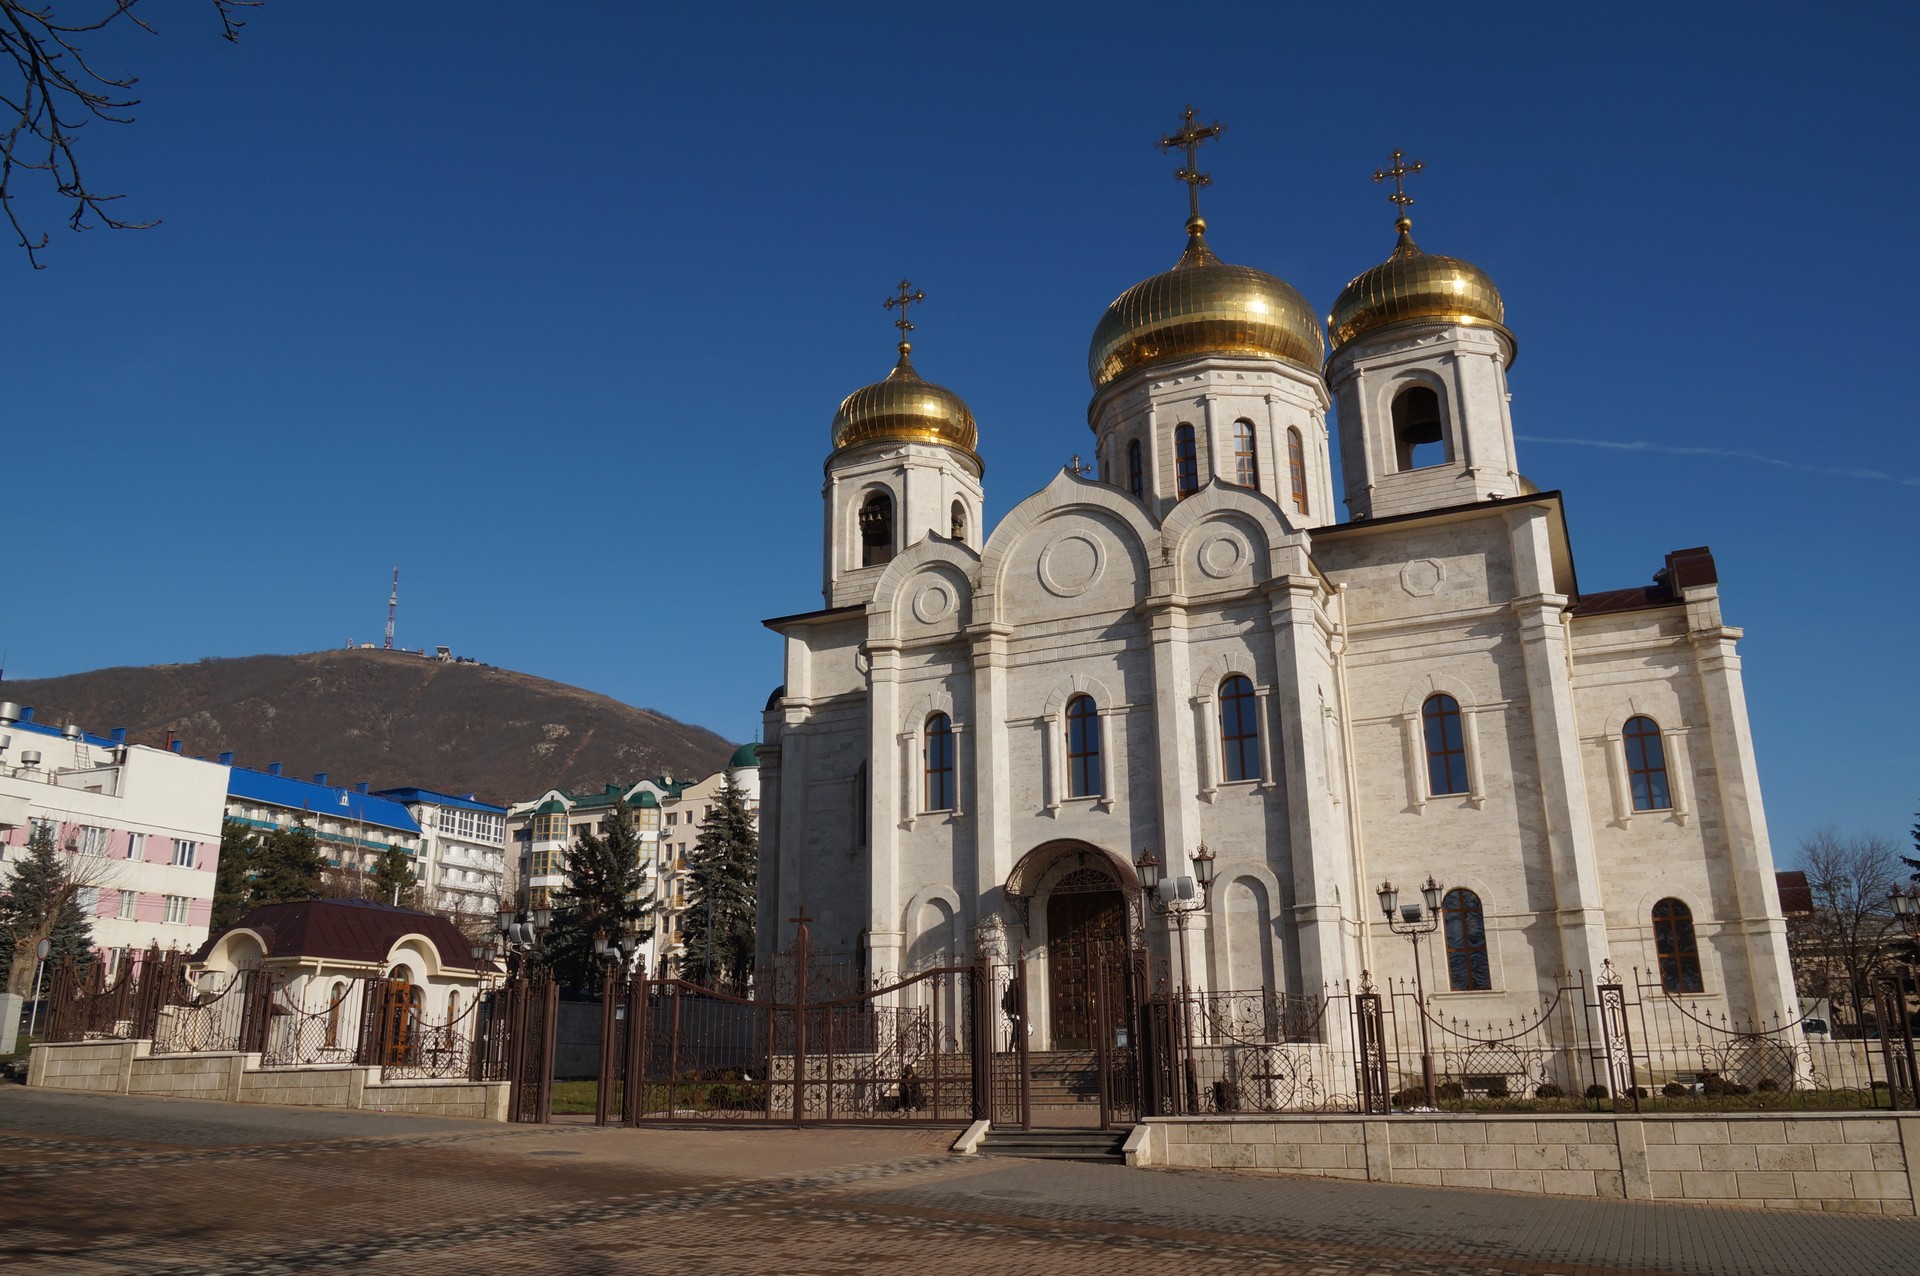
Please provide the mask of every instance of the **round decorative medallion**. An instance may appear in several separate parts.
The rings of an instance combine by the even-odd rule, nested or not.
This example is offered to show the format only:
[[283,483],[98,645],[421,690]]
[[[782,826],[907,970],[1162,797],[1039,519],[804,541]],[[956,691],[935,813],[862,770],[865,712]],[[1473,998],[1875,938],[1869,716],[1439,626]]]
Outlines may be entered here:
[[1198,555],[1199,568],[1210,578],[1223,579],[1246,567],[1251,560],[1251,551],[1245,540],[1237,532],[1223,531],[1213,535],[1201,545]]
[[945,619],[954,612],[955,602],[953,591],[946,584],[936,583],[923,587],[915,597],[912,606],[913,613],[922,623],[933,624]]
[[1083,594],[1097,582],[1104,568],[1104,551],[1097,539],[1082,533],[1068,533],[1053,541],[1041,554],[1038,561],[1038,576],[1044,587],[1057,596],[1071,597]]
[[1431,559],[1416,559],[1404,564],[1400,575],[1402,588],[1411,596],[1422,597],[1433,595],[1445,578],[1445,567],[1441,562]]

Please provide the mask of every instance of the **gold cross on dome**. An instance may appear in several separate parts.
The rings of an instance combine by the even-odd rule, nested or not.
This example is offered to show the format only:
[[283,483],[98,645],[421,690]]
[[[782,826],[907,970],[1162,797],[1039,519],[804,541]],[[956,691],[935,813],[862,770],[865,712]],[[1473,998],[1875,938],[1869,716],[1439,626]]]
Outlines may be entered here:
[[1391,167],[1374,171],[1373,178],[1377,183],[1392,178],[1395,187],[1394,192],[1387,197],[1399,208],[1401,217],[1405,217],[1406,208],[1416,201],[1404,192],[1403,182],[1405,177],[1424,171],[1424,162],[1416,160],[1410,164],[1404,163],[1404,153],[1396,147],[1391,153]]
[[1170,135],[1163,135],[1158,144],[1163,152],[1182,148],[1186,155],[1186,164],[1175,172],[1176,178],[1189,186],[1190,208],[1190,220],[1200,220],[1198,190],[1212,183],[1210,175],[1199,171],[1197,165],[1198,149],[1201,143],[1219,137],[1225,129],[1217,121],[1207,126],[1196,126],[1194,109],[1189,104],[1184,111],[1184,125],[1180,132]]
[[888,299],[883,303],[886,310],[891,311],[898,307],[900,314],[893,325],[900,330],[902,342],[905,342],[908,334],[915,328],[908,318],[908,307],[913,304],[923,303],[926,299],[924,292],[914,290],[910,282],[903,278],[898,285],[898,294]]

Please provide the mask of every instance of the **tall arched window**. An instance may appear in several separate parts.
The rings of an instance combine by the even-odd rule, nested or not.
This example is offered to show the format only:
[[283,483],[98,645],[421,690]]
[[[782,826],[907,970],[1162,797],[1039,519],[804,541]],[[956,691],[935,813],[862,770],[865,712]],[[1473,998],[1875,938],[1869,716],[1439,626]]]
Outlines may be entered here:
[[874,491],[866,497],[859,512],[858,521],[862,552],[862,567],[888,563],[894,555],[893,504],[890,494]]
[[1102,792],[1101,731],[1097,708],[1091,696],[1079,695],[1072,698],[1066,707],[1068,790],[1070,798],[1097,796]]
[[1199,485],[1196,443],[1194,427],[1189,424],[1181,424],[1175,430],[1176,497],[1183,498],[1196,492]]
[[1490,970],[1481,901],[1474,891],[1456,887],[1443,897],[1442,910],[1450,984],[1455,991],[1491,990]]
[[1144,471],[1141,442],[1137,439],[1129,442],[1127,450],[1128,488],[1132,495],[1138,498],[1144,498]]
[[1308,514],[1308,493],[1303,439],[1298,428],[1290,427],[1287,432],[1289,479],[1292,502],[1297,512],[1303,515]]
[[331,990],[325,1029],[324,1045],[328,1048],[336,1047],[339,1043],[339,1034],[343,1012],[343,1004],[347,994],[347,984],[342,981],[335,981]]
[[1622,730],[1634,811],[1670,810],[1672,805],[1662,738],[1660,728],[1651,718],[1642,715],[1630,718]]
[[857,769],[853,787],[853,818],[856,846],[863,847],[869,845],[870,827],[870,796],[867,764],[863,761]]
[[1460,709],[1455,698],[1443,693],[1430,696],[1425,702],[1422,713],[1428,766],[1429,796],[1435,797],[1469,793],[1469,786]]
[[1233,430],[1236,484],[1258,490],[1260,486],[1258,472],[1256,443],[1253,426],[1249,421],[1242,419],[1235,422]]
[[1663,988],[1670,993],[1700,993],[1704,988],[1691,911],[1685,903],[1673,898],[1659,900],[1651,911],[1656,947]]
[[448,1026],[451,1027],[458,1018],[460,1009],[460,994],[458,989],[451,989],[448,994],[446,1015]]
[[954,810],[954,742],[951,721],[945,713],[933,713],[925,722],[923,750],[925,783],[925,808],[928,812]]
[[1392,417],[1398,468],[1404,471],[1443,464],[1448,458],[1438,396],[1432,388],[1415,386],[1402,391],[1392,402]]
[[1257,699],[1253,685],[1247,677],[1236,674],[1224,679],[1219,688],[1219,713],[1224,777],[1228,782],[1263,779],[1263,771],[1259,742]]
[[967,514],[963,503],[956,499],[952,504],[950,514],[950,538],[965,544],[967,532]]

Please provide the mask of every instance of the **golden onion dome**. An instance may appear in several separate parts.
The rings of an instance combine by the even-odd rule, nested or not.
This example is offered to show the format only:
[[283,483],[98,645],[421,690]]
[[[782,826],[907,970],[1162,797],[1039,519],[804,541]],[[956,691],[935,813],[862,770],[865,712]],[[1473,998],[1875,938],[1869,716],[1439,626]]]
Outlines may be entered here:
[[1512,339],[1504,324],[1504,304],[1495,283],[1483,270],[1458,258],[1426,253],[1412,241],[1410,220],[1402,216],[1396,224],[1400,239],[1390,258],[1356,277],[1342,290],[1329,315],[1328,326],[1335,351],[1366,333],[1402,323],[1421,321],[1491,327]]
[[910,343],[899,343],[899,361],[886,379],[855,391],[844,399],[834,417],[832,427],[833,447],[837,450],[873,442],[917,442],[942,444],[975,455],[977,428],[972,412],[956,393],[922,379],[910,363]]
[[1097,390],[1142,367],[1202,355],[1225,355],[1280,359],[1318,372],[1325,350],[1322,331],[1313,309],[1301,294],[1283,280],[1252,268],[1220,262],[1204,241],[1205,221],[1197,216],[1188,221],[1189,246],[1172,269],[1131,286],[1110,305],[1094,331],[1089,353],[1089,374]]

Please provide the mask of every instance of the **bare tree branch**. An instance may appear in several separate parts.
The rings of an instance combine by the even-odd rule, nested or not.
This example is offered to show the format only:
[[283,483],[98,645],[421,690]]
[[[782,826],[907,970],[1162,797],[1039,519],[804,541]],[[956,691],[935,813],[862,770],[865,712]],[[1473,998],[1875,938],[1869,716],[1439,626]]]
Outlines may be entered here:
[[[133,10],[140,0],[96,0],[106,8],[89,19],[61,19],[48,2],[35,7],[31,0],[0,0],[0,49],[14,62],[18,89],[0,93],[0,206],[34,269],[44,268],[38,253],[49,243],[44,230],[36,236],[24,225],[15,200],[15,178],[22,173],[47,173],[57,196],[68,203],[67,225],[75,231],[90,229],[94,221],[110,229],[140,229],[156,225],[158,220],[136,221],[116,216],[107,206],[124,197],[92,188],[83,172],[76,149],[83,128],[90,122],[130,123],[139,99],[129,94],[138,77],[109,75],[93,68],[80,48],[80,39],[121,19],[151,33],[155,29]],[[235,42],[244,24],[235,11],[259,6],[265,0],[209,0],[221,20],[223,38]]]

